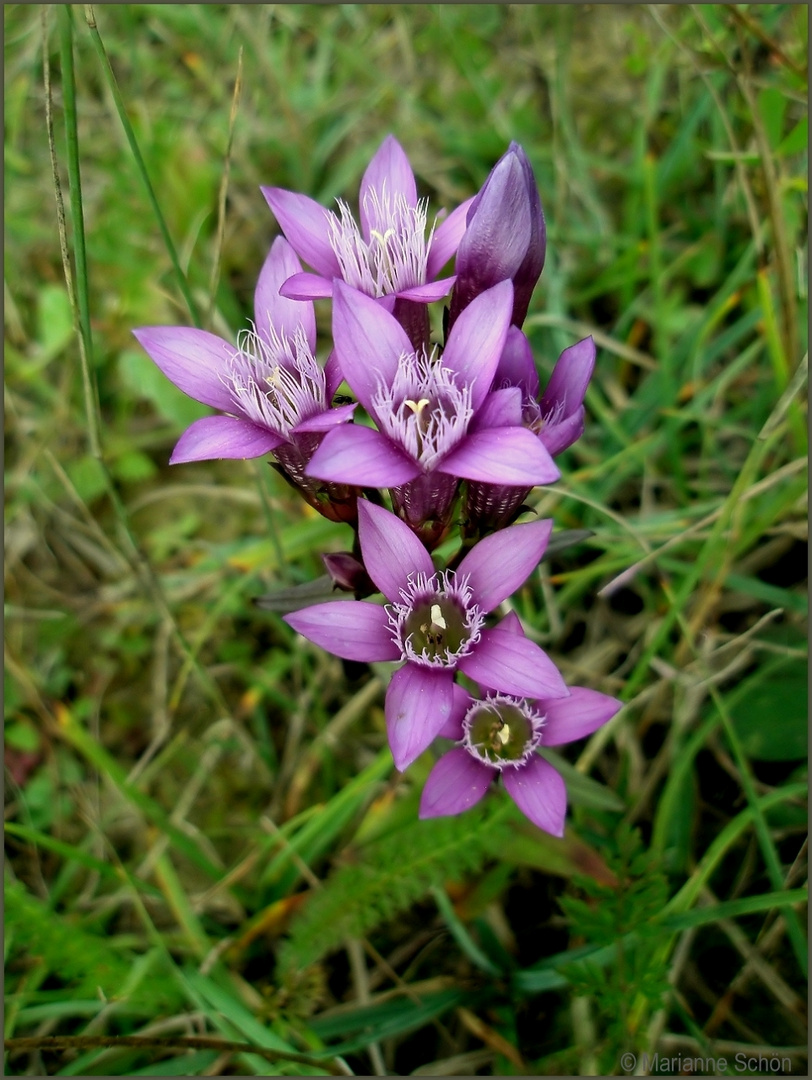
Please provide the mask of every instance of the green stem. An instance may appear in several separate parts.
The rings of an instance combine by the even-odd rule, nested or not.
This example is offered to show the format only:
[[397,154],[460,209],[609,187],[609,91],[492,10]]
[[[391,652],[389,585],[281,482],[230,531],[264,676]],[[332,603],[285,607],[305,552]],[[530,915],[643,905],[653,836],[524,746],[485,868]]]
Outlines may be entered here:
[[179,288],[184,298],[195,326],[199,328],[202,326],[200,315],[191,293],[188,281],[181,267],[165,220],[159,205],[142,156],[114,73],[98,30],[92,5],[85,5],[85,14],[90,32],[92,42],[114,100],[115,106],[136,164],[154,213],[173,267]]
[[[98,395],[93,376],[93,347],[91,330],[87,264],[81,183],[79,164],[76,97],[73,58],[73,17],[70,5],[59,5],[60,35],[60,51],[71,210],[76,278],[75,299],[81,369],[89,438],[92,454],[98,458],[101,453]],[[52,140],[49,100],[48,105],[49,136]],[[61,190],[57,191],[58,204],[61,204]],[[46,80],[48,76],[46,55],[45,62]]]
[[[230,711],[216,682],[199,663],[177,626],[157,577],[139,548],[129,523],[129,516],[104,458],[101,443],[97,388],[92,363],[92,344],[86,250],[80,181],[79,148],[73,51],[72,16],[70,5],[59,5],[59,16],[61,20],[61,59],[67,147],[67,162],[73,223],[76,271],[75,289],[70,273],[70,263],[52,133],[49,129],[61,241],[65,263],[66,283],[77,315],[79,346],[82,365],[86,413],[91,452],[102,468],[106,489],[125,539],[130,563],[159,610],[172,627],[175,639],[184,658],[192,665],[202,685],[221,714],[229,717]],[[49,97],[50,84],[46,64],[46,98]],[[50,121],[50,104],[46,116]]]

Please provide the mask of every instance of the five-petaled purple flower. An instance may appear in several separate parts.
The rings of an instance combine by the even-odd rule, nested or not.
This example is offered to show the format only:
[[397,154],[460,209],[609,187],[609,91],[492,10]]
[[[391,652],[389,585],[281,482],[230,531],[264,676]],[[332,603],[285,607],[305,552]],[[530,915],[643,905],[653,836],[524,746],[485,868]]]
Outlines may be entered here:
[[308,466],[308,474],[324,480],[364,486],[391,488],[395,511],[418,531],[427,519],[443,522],[460,480],[531,486],[554,481],[561,475],[541,442],[523,426],[520,413],[506,421],[501,405],[501,395],[489,395],[508,332],[513,291],[508,280],[481,294],[467,307],[451,331],[442,356],[413,351],[408,336],[396,319],[376,302],[338,282],[333,302],[333,332],[336,361],[348,383],[377,425],[377,430],[358,424],[340,426],[328,434]]
[[[564,781],[558,771],[535,751],[540,747],[552,747],[573,741],[593,733],[619,711],[622,702],[588,688],[572,687],[568,696],[531,700],[512,694],[487,692],[478,700],[459,686],[455,686],[451,715],[438,734],[461,743],[438,759],[426,782],[421,797],[420,818],[459,814],[479,802],[499,774],[507,791],[521,811],[538,827],[556,836],[563,836],[567,798]],[[518,618],[512,613],[500,624],[506,634],[524,638]]]
[[[255,458],[272,452],[311,503],[336,520],[353,520],[355,511],[344,506],[353,500],[347,491],[321,491],[303,471],[326,431],[351,419],[355,404],[330,408],[331,397],[341,379],[336,370],[324,370],[315,359],[316,329],[313,303],[288,300],[279,294],[280,284],[302,267],[287,240],[276,238],[262,269],[254,295],[254,328],[241,333],[237,347],[208,331],[186,327],[143,327],[133,334],[165,375],[188,396],[221,411],[216,415],[196,420],[181,436],[170,459],[171,464],[220,458]],[[330,495],[344,507],[335,514],[330,510]]]
[[539,396],[539,378],[529,343],[525,335],[515,327],[511,327],[494,379],[494,387],[517,386],[522,392],[523,423],[537,435],[549,453],[554,456],[571,446],[583,434],[585,413],[583,402],[595,365],[595,347],[593,338],[589,336],[568,347],[561,353],[543,393]]
[[[522,424],[537,437],[540,443],[551,456],[559,455],[583,435],[585,414],[583,401],[595,364],[595,346],[591,335],[562,351],[543,394],[539,395],[539,377],[528,340],[522,331],[511,325],[493,382],[493,388],[504,393],[507,422]],[[503,527],[512,521],[532,487],[475,482],[467,486],[464,515],[472,532]]]
[[316,299],[333,295],[333,279],[339,279],[373,298],[388,298],[390,307],[395,298],[426,303],[442,299],[453,285],[454,277],[434,280],[456,250],[466,226],[466,215],[471,199],[459,206],[441,224],[427,233],[427,200],[418,199],[414,174],[402,146],[389,134],[375,154],[361,179],[359,199],[360,228],[344,200],[338,200],[339,214],[326,209],[307,196],[276,187],[265,187],[261,190],[293,248],[317,273],[296,273],[283,285],[283,295],[297,299]]
[[455,571],[436,571],[428,552],[407,526],[389,511],[359,499],[359,538],[366,571],[387,600],[386,606],[364,601],[332,601],[285,615],[285,621],[311,641],[345,659],[364,661],[406,661],[392,678],[386,693],[385,711],[388,736],[396,767],[402,771],[425,749],[451,718],[455,699],[455,674],[460,672],[496,693],[543,699],[563,698],[569,693],[558,670],[539,646],[501,624],[487,628],[485,617],[522,584],[542,558],[553,524],[547,520],[518,525],[481,541],[466,554]]

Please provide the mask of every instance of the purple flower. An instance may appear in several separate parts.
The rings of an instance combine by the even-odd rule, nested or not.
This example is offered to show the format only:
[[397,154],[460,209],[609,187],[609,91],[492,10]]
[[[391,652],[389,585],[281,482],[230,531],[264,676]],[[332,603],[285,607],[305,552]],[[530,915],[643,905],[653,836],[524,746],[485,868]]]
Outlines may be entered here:
[[583,402],[595,365],[595,346],[592,336],[583,339],[563,351],[557,361],[545,390],[539,398],[539,379],[528,340],[522,332],[512,326],[508,334],[505,347],[494,378],[494,387],[518,386],[522,392],[523,422],[534,432],[551,455],[555,456],[573,444],[583,434],[585,413]]
[[355,405],[329,408],[325,373],[314,358],[316,331],[313,305],[297,303],[279,296],[279,286],[301,264],[285,239],[277,237],[263,266],[254,296],[255,328],[242,332],[237,348],[208,331],[185,327],[143,327],[133,334],[166,376],[187,395],[224,413],[195,421],[181,437],[170,459],[171,464],[217,458],[253,458],[270,452],[299,433],[321,431],[350,419]]
[[470,200],[451,213],[447,219],[427,233],[427,199],[418,200],[414,175],[405,152],[393,135],[388,135],[374,156],[362,177],[359,199],[360,228],[344,200],[338,200],[338,213],[326,209],[307,196],[278,188],[264,186],[261,190],[293,248],[317,273],[296,273],[284,284],[283,295],[297,300],[331,297],[336,277],[371,297],[394,297],[426,303],[446,296],[455,279],[434,280],[456,250],[465,227],[465,218]]
[[[493,387],[504,392],[511,388],[520,395],[510,399],[512,408],[519,409],[522,424],[533,433],[551,456],[557,455],[570,446],[583,434],[585,415],[583,401],[595,365],[595,346],[591,335],[564,350],[558,359],[546,388],[539,398],[539,379],[529,343],[523,332],[512,326],[508,332],[504,349],[494,377]],[[468,488],[464,515],[474,529],[497,528],[509,524],[532,488],[525,486],[496,485],[489,483],[471,483]]]
[[[451,717],[438,733],[461,743],[438,760],[428,778],[422,793],[419,816],[423,818],[459,814],[479,801],[499,774],[507,791],[522,812],[538,827],[556,836],[563,836],[567,797],[564,781],[556,769],[535,751],[540,747],[557,746],[589,735],[615,715],[622,705],[618,700],[583,687],[572,687],[569,696],[531,701],[511,694],[488,692],[478,701],[459,687],[455,687]],[[513,614],[501,623],[506,634],[524,635],[518,620]]]
[[456,280],[449,313],[449,325],[453,325],[459,315],[477,295],[501,281],[508,279],[513,281],[515,291],[511,323],[521,327],[527,312],[531,295],[543,268],[546,249],[546,230],[543,212],[532,168],[522,147],[512,141],[509,149],[495,165],[467,212],[467,227],[458,247],[455,264]]
[[292,301],[278,294],[281,283],[302,267],[286,239],[277,237],[261,271],[254,297],[255,326],[241,333],[237,348],[208,331],[185,327],[146,327],[133,331],[136,338],[165,375],[187,395],[218,410],[220,414],[196,420],[182,435],[169,459],[171,464],[220,458],[254,458],[273,452],[288,477],[318,510],[334,520],[355,520],[354,495],[348,491],[314,484],[303,472],[324,432],[351,419],[355,404],[332,408],[328,405],[340,379],[340,372],[323,369],[315,359],[316,328],[313,304]]
[[[361,486],[392,488],[396,508],[415,528],[430,515],[442,517],[451,503],[460,478],[494,483],[531,484],[551,482],[559,477],[559,471],[538,439],[521,425],[520,414],[513,426],[504,425],[502,413],[488,395],[504,345],[512,303],[512,285],[506,281],[474,299],[453,328],[441,357],[413,350],[407,335],[396,319],[375,301],[337,282],[333,308],[333,332],[336,358],[344,376],[379,429],[353,424],[330,431],[309,464],[308,474],[326,480]],[[484,420],[472,424],[480,409]]]
[[392,678],[386,693],[385,711],[388,736],[396,767],[402,771],[427,747],[452,716],[456,695],[455,676],[458,671],[497,693],[552,700],[568,693],[560,674],[539,646],[501,624],[487,628],[484,618],[523,583],[544,554],[553,523],[548,520],[522,524],[481,541],[466,554],[456,571],[436,571],[428,552],[407,526],[389,511],[359,499],[359,541],[367,573],[389,602],[384,606],[365,601],[333,601],[285,615],[285,621],[311,641],[343,658],[361,661],[406,661]]

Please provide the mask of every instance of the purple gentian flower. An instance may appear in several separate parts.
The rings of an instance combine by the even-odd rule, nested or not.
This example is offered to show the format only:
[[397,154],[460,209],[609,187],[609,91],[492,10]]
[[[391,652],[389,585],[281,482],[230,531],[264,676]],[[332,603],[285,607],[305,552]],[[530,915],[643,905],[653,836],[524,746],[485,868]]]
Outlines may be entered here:
[[[564,350],[560,355],[544,392],[539,397],[539,379],[529,342],[523,332],[512,326],[508,332],[504,349],[492,385],[502,391],[513,410],[509,418],[516,422],[517,409],[521,416],[520,422],[533,433],[551,456],[561,453],[583,435],[585,418],[584,397],[595,366],[595,347],[593,338],[589,336]],[[473,483],[468,486],[464,515],[467,521],[477,528],[498,528],[510,523],[532,487]],[[510,388],[516,396],[508,398],[506,393]]]
[[[522,812],[538,827],[558,837],[563,835],[567,799],[564,781],[556,769],[535,751],[540,747],[556,746],[590,735],[618,712],[622,703],[614,698],[583,687],[572,687],[568,696],[530,701],[514,695],[488,692],[478,701],[457,685],[455,689],[451,715],[438,734],[461,742],[438,760],[428,778],[422,794],[419,814],[421,818],[459,814],[479,801],[499,774],[507,792]],[[513,613],[500,623],[506,634],[524,635],[518,619]]]
[[348,491],[316,485],[303,474],[308,461],[327,430],[351,419],[355,404],[332,408],[329,403],[341,377],[336,369],[325,371],[315,359],[316,327],[313,304],[292,301],[279,295],[280,284],[302,267],[287,240],[277,237],[263,266],[254,295],[255,326],[241,333],[237,347],[207,331],[186,327],[143,327],[133,334],[165,375],[187,395],[221,412],[196,421],[184,432],[171,455],[170,464],[221,458],[255,458],[272,452],[311,504],[334,520],[354,520],[354,498]]
[[455,264],[456,280],[449,313],[449,326],[453,325],[459,315],[477,295],[501,281],[511,279],[514,285],[514,302],[511,322],[520,328],[526,315],[532,293],[543,269],[546,247],[546,226],[534,175],[524,150],[516,142],[511,142],[509,149],[496,164],[468,209],[466,230],[458,246]]
[[387,297],[391,303],[397,298],[425,303],[444,298],[453,284],[454,278],[434,280],[456,250],[463,232],[470,200],[453,211],[446,220],[427,234],[427,200],[418,200],[414,175],[405,152],[394,136],[388,135],[374,156],[361,179],[359,200],[360,228],[346,203],[338,199],[339,214],[328,210],[307,196],[279,188],[264,186],[261,190],[293,248],[317,273],[296,273],[284,284],[283,295],[295,299],[314,299],[332,296],[334,279],[338,279],[374,298]]
[[[330,431],[309,464],[308,474],[325,480],[369,487],[392,488],[396,508],[416,528],[429,514],[441,518],[452,501],[460,478],[493,483],[530,485],[555,481],[561,474],[540,441],[520,424],[505,426],[502,413],[488,398],[507,334],[512,303],[512,284],[507,280],[475,298],[454,326],[441,357],[413,350],[406,332],[392,315],[371,299],[337,281],[333,307],[333,332],[336,358],[345,378],[379,429],[353,424]],[[486,422],[471,423],[481,409]]]
[[551,532],[551,520],[520,524],[480,542],[466,554],[456,571],[435,571],[430,555],[408,527],[389,511],[359,499],[359,541],[367,573],[389,602],[384,606],[365,601],[337,601],[316,605],[284,616],[286,622],[311,641],[340,657],[361,661],[406,661],[392,678],[386,693],[385,711],[388,736],[396,767],[402,771],[423,752],[452,716],[455,694],[455,676],[458,671],[497,693],[548,700],[568,695],[561,675],[539,645],[501,626],[486,628],[484,618],[523,583],[541,559]]
[[549,453],[554,456],[562,452],[579,439],[584,430],[585,412],[583,402],[594,369],[596,352],[593,338],[589,336],[570,346],[561,353],[543,393],[539,398],[539,379],[529,342],[521,330],[511,327],[494,379],[494,387],[518,386],[521,390],[523,398],[522,405],[524,422],[538,437]]

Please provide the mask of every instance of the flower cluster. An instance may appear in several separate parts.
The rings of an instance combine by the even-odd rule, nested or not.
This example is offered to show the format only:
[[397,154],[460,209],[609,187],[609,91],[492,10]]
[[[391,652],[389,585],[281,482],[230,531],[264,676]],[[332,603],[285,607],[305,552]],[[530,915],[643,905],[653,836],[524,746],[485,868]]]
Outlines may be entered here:
[[[232,344],[206,331],[182,327],[147,327],[134,334],[161,370],[184,392],[218,412],[193,423],[176,444],[171,463],[273,455],[276,467],[318,513],[354,529],[353,551],[323,556],[339,598],[290,611],[284,618],[298,633],[345,660],[401,662],[387,688],[384,712],[395,767],[403,771],[439,737],[457,744],[437,760],[422,794],[421,817],[460,813],[481,799],[497,775],[522,812],[541,829],[562,836],[566,806],[564,781],[539,750],[584,737],[613,717],[620,702],[588,688],[568,687],[548,655],[527,636],[513,612],[497,620],[496,610],[527,580],[545,553],[553,529],[550,519],[516,524],[531,488],[561,478],[553,458],[577,440],[584,430],[584,396],[595,362],[594,342],[588,337],[563,351],[543,392],[528,339],[521,328],[545,260],[546,226],[533,172],[523,148],[512,142],[475,197],[430,224],[428,200],[418,198],[414,173],[400,144],[390,134],[369,163],[360,185],[357,221],[345,201],[328,210],[303,194],[272,187],[261,189],[285,236],[275,239],[260,275],[254,298],[254,323]],[[323,366],[317,359],[314,299],[332,299],[332,347]],[[432,336],[429,306],[449,296],[441,341]],[[461,548],[442,566],[436,550],[450,537],[459,522]],[[439,276],[454,257],[454,275]]]

